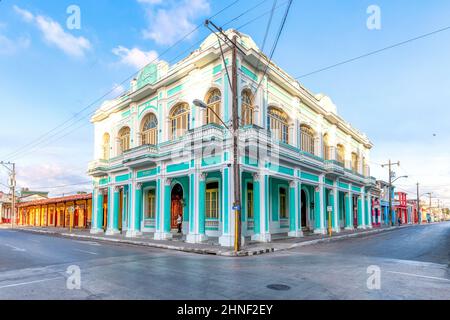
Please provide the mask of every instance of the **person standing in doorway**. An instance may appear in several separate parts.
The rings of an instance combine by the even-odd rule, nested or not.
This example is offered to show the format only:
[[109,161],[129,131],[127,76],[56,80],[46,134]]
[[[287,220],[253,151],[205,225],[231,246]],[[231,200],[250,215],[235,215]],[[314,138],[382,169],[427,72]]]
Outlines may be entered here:
[[178,232],[179,233],[183,232],[182,231],[182,218],[181,214],[178,214],[177,222]]

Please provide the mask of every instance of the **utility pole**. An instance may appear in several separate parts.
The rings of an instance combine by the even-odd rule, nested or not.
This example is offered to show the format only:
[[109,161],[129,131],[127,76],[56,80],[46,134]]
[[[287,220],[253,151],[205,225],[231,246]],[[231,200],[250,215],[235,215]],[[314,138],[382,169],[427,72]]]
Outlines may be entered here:
[[389,222],[392,227],[392,182],[393,184],[392,180],[393,176],[392,167],[393,166],[395,165],[400,166],[400,162],[392,163],[390,159],[388,163],[389,164],[383,164],[382,167],[383,168],[387,166],[388,166],[389,170],[389,184],[388,188],[389,192]]
[[[235,216],[235,228],[234,251],[237,252],[241,250],[241,228],[242,230],[241,221],[241,187],[239,156],[239,123],[238,100],[238,82],[237,53],[238,49],[243,55],[247,55],[237,44],[237,36],[233,35],[233,39],[229,39],[222,29],[214,24],[211,20],[206,20],[205,24],[210,30],[216,34],[219,40],[219,47],[220,45],[220,40],[227,44],[232,50],[232,78],[230,82],[232,93],[232,125],[231,132],[233,136],[233,155],[234,197],[233,208]],[[208,106],[197,100],[196,104],[204,108]],[[222,49],[221,48],[222,57],[226,71],[227,69]],[[208,26],[211,25],[216,29],[217,33]],[[230,78],[227,70],[227,76],[229,80]]]
[[235,34],[233,38],[232,57],[232,94],[233,98],[232,105],[232,116],[233,138],[233,155],[234,159],[233,163],[234,177],[234,200],[235,222],[235,241],[234,246],[236,252],[240,251],[241,245],[241,199],[240,176],[239,153],[239,126],[238,103],[238,98],[237,59],[237,37]]
[[432,195],[430,192],[429,197],[429,212],[430,218],[431,220],[432,210]]
[[12,210],[11,217],[11,228],[15,227],[14,226],[14,222],[16,218],[16,214],[15,210],[16,204],[15,205],[16,200],[15,196],[16,178],[15,163],[1,161],[0,164],[2,165],[9,171],[10,177],[9,185],[11,189],[12,198],[12,202],[11,209]]
[[419,187],[419,183],[417,183],[417,210],[418,220],[418,224],[421,224],[421,221],[422,217],[420,211],[420,198]]

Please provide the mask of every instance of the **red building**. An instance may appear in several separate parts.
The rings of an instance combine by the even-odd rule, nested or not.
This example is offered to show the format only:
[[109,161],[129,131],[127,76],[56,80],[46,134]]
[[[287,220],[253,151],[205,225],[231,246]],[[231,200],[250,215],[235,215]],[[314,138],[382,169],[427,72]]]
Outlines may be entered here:
[[418,224],[419,222],[419,214],[417,210],[417,200],[409,200],[407,201],[410,214],[412,221],[413,224]]
[[396,192],[395,195],[395,209],[397,221],[400,217],[402,224],[407,224],[408,222],[408,209],[407,198],[407,194],[403,192]]

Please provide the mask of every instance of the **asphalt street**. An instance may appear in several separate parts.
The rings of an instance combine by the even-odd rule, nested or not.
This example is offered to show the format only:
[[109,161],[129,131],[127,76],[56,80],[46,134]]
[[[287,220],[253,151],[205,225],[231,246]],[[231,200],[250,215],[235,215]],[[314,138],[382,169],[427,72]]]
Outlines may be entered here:
[[[360,238],[355,238],[303,247],[283,252],[250,257],[233,258],[202,255],[144,247],[70,239],[10,230],[0,229],[0,299],[319,299],[450,299],[449,253],[450,249],[450,223],[415,226]],[[75,289],[70,284],[73,277],[67,271],[72,265],[80,270],[81,289]]]

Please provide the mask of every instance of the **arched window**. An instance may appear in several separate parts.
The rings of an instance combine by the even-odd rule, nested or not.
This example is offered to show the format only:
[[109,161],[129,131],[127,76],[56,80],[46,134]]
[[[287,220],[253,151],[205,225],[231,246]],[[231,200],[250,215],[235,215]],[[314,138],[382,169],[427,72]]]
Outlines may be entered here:
[[213,123],[217,124],[221,124],[220,120],[219,120],[218,116],[221,116],[221,94],[220,90],[216,89],[212,89],[208,94],[205,100],[208,106],[207,110],[206,111],[206,116],[205,123],[208,124]]
[[351,167],[353,171],[358,172],[359,157],[354,151],[351,156],[352,157],[351,162]]
[[345,148],[342,144],[338,144],[337,147],[337,161],[342,164],[345,164]]
[[118,154],[124,154],[122,153],[130,149],[130,128],[128,127],[123,127],[119,132],[118,137],[119,147]]
[[251,91],[247,89],[242,92],[242,107],[241,105],[242,111],[242,124],[245,125],[250,125],[254,124],[254,112],[253,97]]
[[366,176],[370,176],[370,170],[369,165],[368,165],[365,157],[362,158],[362,162],[363,174]]
[[105,160],[109,160],[110,156],[110,135],[107,133],[106,132],[103,136],[102,153],[102,159]]
[[326,132],[323,136],[323,156],[325,160],[330,160],[331,158],[331,152],[329,142],[329,137],[327,133]]
[[171,131],[171,139],[175,139],[184,135],[189,129],[190,112],[188,103],[182,103],[175,105],[172,109],[170,113]]
[[268,127],[271,132],[274,133],[277,138],[284,143],[288,143],[289,139],[288,124],[288,118],[287,114],[283,111],[277,108],[269,107],[268,114]]
[[301,125],[300,129],[301,137],[301,147],[302,151],[307,152],[311,154],[315,154],[315,147],[314,138],[315,134],[313,129],[306,125]]
[[158,121],[155,115],[156,114],[151,113],[147,115],[146,115],[142,122],[141,131],[141,144],[144,145],[156,145],[158,140]]

